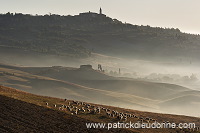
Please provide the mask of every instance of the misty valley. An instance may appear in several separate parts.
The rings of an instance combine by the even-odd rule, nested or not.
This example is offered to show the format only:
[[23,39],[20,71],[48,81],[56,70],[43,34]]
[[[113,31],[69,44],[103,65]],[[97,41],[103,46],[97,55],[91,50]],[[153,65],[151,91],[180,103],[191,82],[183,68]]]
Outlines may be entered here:
[[[129,110],[145,111],[144,115],[152,112],[157,113],[174,115],[194,118],[199,122],[200,112],[200,68],[199,54],[200,46],[200,35],[183,33],[179,29],[173,28],[166,28],[135,25],[124,23],[116,19],[111,18],[101,13],[88,12],[73,16],[62,16],[55,14],[39,15],[35,15],[16,13],[14,14],[9,12],[5,14],[0,14],[0,86],[5,87],[10,87],[22,91],[40,96],[53,97],[78,101],[83,101],[88,103],[99,104],[103,106],[112,106]],[[14,92],[12,96],[0,89],[1,93],[18,100],[24,96]],[[37,98],[39,107],[47,107],[43,104],[47,101],[40,102]],[[102,120],[105,116],[101,116],[98,120]],[[58,104],[64,103],[57,100]],[[85,119],[90,121],[90,118]]]

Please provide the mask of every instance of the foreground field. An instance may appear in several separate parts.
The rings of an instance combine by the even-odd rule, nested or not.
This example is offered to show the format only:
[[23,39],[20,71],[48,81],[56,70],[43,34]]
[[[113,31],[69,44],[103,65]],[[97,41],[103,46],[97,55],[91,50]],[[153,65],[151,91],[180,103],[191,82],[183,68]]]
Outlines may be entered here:
[[[0,122],[0,132],[4,133],[21,132],[61,132],[65,133],[76,132],[92,132],[90,133],[97,132],[108,132],[107,130],[103,129],[87,129],[85,125],[85,123],[91,122],[93,121],[85,119],[72,115],[68,114],[64,112],[49,108],[50,107],[44,107],[43,103],[45,99],[46,100],[53,102],[61,102],[62,100],[60,99],[44,97],[33,95],[19,91],[10,88],[6,88],[1,86],[0,89],[0,105],[1,109]],[[125,130],[111,130],[111,132],[129,132],[131,131]]]
[[110,111],[114,110],[122,113],[133,114],[138,117],[128,118],[127,122],[130,121],[135,122],[142,118],[151,118],[150,122],[153,122],[153,120],[160,122],[167,121],[177,123],[184,122],[191,123],[196,123],[196,125],[200,125],[200,118],[184,116],[173,115],[165,114],[160,114],[147,112],[143,112],[135,110],[131,110],[120,108],[114,107],[81,102],[79,102],[84,104],[82,105],[78,105],[74,104],[75,101],[49,97],[40,96],[24,92],[11,88],[0,86],[0,101],[1,99],[0,105],[2,112],[0,115],[1,124],[0,122],[0,132],[140,132],[157,133],[161,132],[165,133],[172,132],[170,133],[187,132],[192,132],[191,130],[169,129],[110,129],[109,131],[106,129],[86,129],[86,123],[91,122],[105,122],[103,123],[111,122],[115,122],[120,121],[116,117],[112,117],[106,114],[106,112],[102,110],[101,113],[92,113],[92,109],[90,112],[88,111],[83,112],[76,115],[64,108],[63,105],[69,106],[69,103],[71,103],[71,106],[81,108],[86,105],[94,106],[92,108],[98,107],[104,108],[110,110]]

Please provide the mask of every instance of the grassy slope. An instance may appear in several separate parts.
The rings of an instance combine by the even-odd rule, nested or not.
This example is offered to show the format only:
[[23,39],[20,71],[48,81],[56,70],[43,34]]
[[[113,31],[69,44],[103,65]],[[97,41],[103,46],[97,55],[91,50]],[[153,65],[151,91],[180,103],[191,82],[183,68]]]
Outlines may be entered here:
[[[42,132],[46,131],[49,132],[53,131],[62,132],[66,132],[66,130],[70,132],[107,132],[106,130],[94,129],[89,130],[85,128],[85,122],[116,122],[114,118],[110,118],[105,116],[105,114],[98,114],[94,115],[85,113],[76,116],[70,115],[70,113],[66,111],[60,111],[56,108],[52,108],[53,104],[57,104],[58,107],[62,104],[66,104],[63,99],[48,97],[41,96],[28,93],[24,92],[14,89],[2,86],[0,86],[0,91],[1,107],[3,111],[0,115],[0,119],[3,120],[0,124],[0,131],[5,131],[12,132],[16,131],[20,132],[25,131],[29,132],[31,131]],[[100,106],[116,110],[119,112],[123,112],[132,113],[138,116],[143,117],[150,117],[156,119],[160,122],[164,121],[177,122],[175,123],[184,122],[194,122],[198,125],[200,125],[200,120],[199,118],[183,116],[163,114],[159,114],[134,110],[130,110],[126,109],[101,105],[97,105]],[[171,129],[161,129],[157,130],[151,129],[150,130],[144,129],[136,129],[138,130],[129,129],[129,131],[136,132],[158,133],[161,132],[165,133],[172,132],[170,133],[182,132],[178,129],[175,130]],[[128,130],[112,130],[108,132],[128,132]],[[49,103],[48,108],[45,104],[45,101]],[[136,122],[136,119],[132,119],[131,121]],[[96,103],[91,105],[97,106]]]
[[[1,68],[0,71],[10,73],[6,75],[1,76],[1,79],[0,79],[3,84],[19,88],[26,91],[38,94],[42,94],[52,96],[63,97],[67,96],[71,98],[75,98],[78,100],[84,100],[88,101],[93,100],[94,102],[101,103],[107,103],[111,106],[111,102],[109,103],[106,101],[113,101],[112,104],[122,103],[125,102],[128,104],[135,104],[138,106],[146,106],[151,108],[151,106],[147,106],[146,103],[150,103],[152,101],[148,101],[151,99],[147,99],[133,95],[126,94],[118,92],[114,92],[111,90],[104,90],[88,87],[87,87],[62,80],[58,80],[53,78],[45,77],[43,76],[33,75],[29,73],[18,70],[5,68]],[[14,72],[14,75],[9,75],[9,74],[13,74]],[[96,75],[102,75],[100,74],[96,73],[98,74]],[[98,94],[98,96],[96,95],[94,94]],[[104,75],[102,78],[105,77]],[[103,99],[101,98],[104,97]],[[119,98],[122,97],[121,99]]]
[[[26,93],[16,90],[10,88],[2,87],[1,85],[0,90],[0,98],[1,102],[0,103],[1,108],[0,121],[1,119],[0,126],[0,132],[39,132],[74,132],[92,132],[90,133],[97,132],[108,132],[107,130],[103,129],[87,129],[84,123],[93,122],[92,120],[88,120],[83,118],[74,116],[54,109],[48,108],[44,106],[44,101],[52,102],[56,103],[59,102],[59,104],[63,100],[54,98],[38,96]],[[109,132],[129,132],[131,131],[123,130],[112,130]]]

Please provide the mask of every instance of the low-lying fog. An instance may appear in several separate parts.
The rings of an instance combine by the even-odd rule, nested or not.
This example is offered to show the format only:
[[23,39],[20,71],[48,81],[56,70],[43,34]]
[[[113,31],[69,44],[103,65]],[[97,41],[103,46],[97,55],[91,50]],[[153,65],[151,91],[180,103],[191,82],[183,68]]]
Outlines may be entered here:
[[167,61],[161,61],[163,60],[157,61],[150,61],[134,59],[133,58],[125,59],[120,58],[104,57],[98,56],[98,61],[97,59],[96,63],[101,63],[104,68],[106,73],[113,76],[122,77],[127,77],[131,78],[144,80],[156,82],[168,83],[180,85],[187,87],[191,89],[200,90],[200,86],[199,88],[200,83],[199,78],[200,80],[200,68],[199,70],[200,63],[198,62],[192,62],[189,60],[185,60],[175,59]]
[[[26,52],[22,52],[16,56],[13,56],[11,53],[3,55],[0,53],[1,57],[0,59],[0,63],[22,66],[32,66],[36,67],[41,66],[39,67],[50,66],[59,66],[74,67],[79,68],[83,64],[92,64],[94,69],[98,69],[97,65],[101,63],[102,67],[106,74],[117,77],[124,77],[127,81],[127,79],[132,78],[141,80],[145,81],[167,83],[174,84],[183,86],[191,89],[200,91],[200,86],[199,88],[200,83],[199,78],[200,80],[200,71],[199,69],[200,63],[196,61],[191,62],[190,60],[185,60],[177,58],[178,59],[173,59],[166,61],[159,60],[155,61],[140,60],[132,58],[127,59],[121,58],[117,58],[93,53],[92,57],[85,59],[81,59],[67,58],[62,56],[35,54],[33,53],[29,54]],[[194,96],[194,91],[188,95],[183,95],[183,98],[178,97],[181,102],[188,99],[188,105],[189,105],[187,109],[185,109],[185,106],[178,106],[176,100],[176,104],[172,105],[174,99],[170,99],[169,98],[170,102],[166,101],[164,104],[158,103],[160,107],[165,108],[165,113],[171,113],[191,115],[195,116],[199,116],[199,113],[191,114],[191,108],[195,107],[197,110],[200,109],[200,103],[198,102],[199,94]],[[167,111],[168,105],[173,107],[174,111],[171,110]],[[55,93],[52,95],[55,96]]]
[[[200,76],[200,72],[199,65],[200,67],[200,62],[195,61],[191,61],[191,59],[178,58],[174,59],[168,59],[168,62],[161,59],[158,61],[154,61],[140,60],[132,58],[127,59],[121,58],[117,58],[109,56],[93,53],[92,57],[86,59],[82,59],[68,58],[62,56],[48,55],[41,54],[35,53],[30,53],[27,51],[20,52],[20,54],[14,55],[12,53],[17,51],[10,51],[10,53],[6,52],[6,53],[1,52],[0,55],[1,55],[0,62],[2,63],[23,66],[31,66],[35,67],[40,66],[40,67],[51,66],[59,66],[74,67],[78,67],[82,64],[92,64],[94,69],[97,69],[97,64],[101,64],[103,68],[108,75],[119,77],[125,77],[144,80],[156,82],[168,83],[180,85],[187,87],[191,89],[200,90],[200,80],[199,82]],[[119,71],[120,68],[120,73]]]

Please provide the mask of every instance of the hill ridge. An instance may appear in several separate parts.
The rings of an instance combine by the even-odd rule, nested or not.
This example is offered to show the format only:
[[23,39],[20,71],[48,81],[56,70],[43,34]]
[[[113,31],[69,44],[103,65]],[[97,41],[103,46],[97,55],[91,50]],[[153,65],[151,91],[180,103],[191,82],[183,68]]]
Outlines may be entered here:
[[178,29],[171,28],[162,28],[158,27],[142,26],[124,23],[116,19],[113,19],[104,15],[96,14],[95,16],[90,13],[82,14],[73,16],[67,15],[69,16],[52,15],[36,16],[25,14],[16,13],[16,14],[9,13],[5,14],[0,14],[0,33],[5,33],[0,36],[1,41],[0,46],[5,51],[7,47],[22,50],[46,54],[64,56],[78,58],[84,58],[91,57],[93,52],[118,57],[133,57],[139,59],[150,59],[149,55],[154,55],[151,60],[158,57],[165,59],[169,57],[175,57],[176,59],[185,58],[184,54],[188,53],[192,58],[197,59],[198,55],[197,53],[200,48],[198,44],[200,37],[199,35],[195,35],[183,33]]

